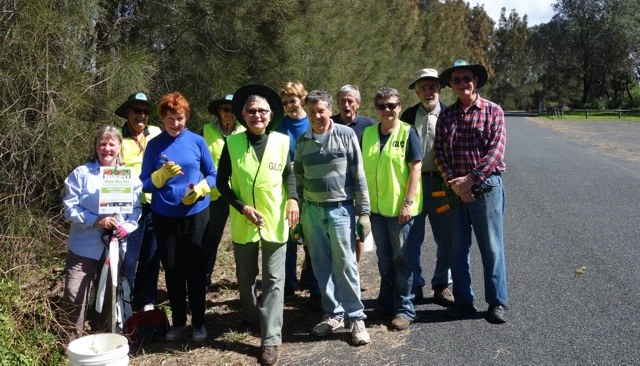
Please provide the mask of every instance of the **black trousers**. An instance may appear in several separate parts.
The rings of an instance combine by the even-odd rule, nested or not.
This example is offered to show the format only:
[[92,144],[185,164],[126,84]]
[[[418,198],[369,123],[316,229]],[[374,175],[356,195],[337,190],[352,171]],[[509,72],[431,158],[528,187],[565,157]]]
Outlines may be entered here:
[[206,238],[205,249],[207,258],[206,281],[207,285],[211,284],[211,277],[213,273],[217,257],[217,253],[224,231],[229,214],[229,204],[220,196],[218,199],[210,202],[210,218],[206,233]]
[[168,217],[153,212],[153,224],[161,260],[165,273],[166,285],[172,312],[172,322],[174,326],[181,326],[186,324],[186,299],[188,295],[192,318],[192,326],[199,326],[204,324],[205,301],[206,291],[205,277],[206,269],[205,236],[206,228],[209,221],[209,207],[199,213],[184,217]]

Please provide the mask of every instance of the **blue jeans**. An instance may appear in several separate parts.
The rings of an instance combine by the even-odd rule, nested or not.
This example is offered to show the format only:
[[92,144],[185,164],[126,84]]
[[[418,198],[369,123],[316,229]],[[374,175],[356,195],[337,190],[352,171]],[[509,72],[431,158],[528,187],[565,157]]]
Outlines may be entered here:
[[452,256],[451,266],[453,281],[453,293],[456,304],[471,304],[475,300],[471,282],[469,251],[472,242],[471,233],[472,228],[475,234],[483,264],[484,276],[485,300],[490,305],[506,305],[508,300],[503,233],[503,224],[505,204],[505,195],[501,175],[492,175],[483,183],[483,187],[492,186],[491,191],[479,197],[472,203],[455,205],[450,211],[442,214],[446,229],[452,240]]
[[345,317],[349,319],[366,319],[364,308],[360,298],[360,284],[355,252],[355,219],[354,208],[352,204],[338,205],[330,207],[323,207],[304,201],[302,207],[301,221],[312,264],[320,289],[324,312],[333,317]]
[[378,259],[378,266],[380,274],[380,289],[377,301],[377,310],[384,314],[392,314],[413,321],[416,315],[416,311],[412,301],[412,287],[413,277],[407,241],[414,219],[402,225],[398,223],[398,217],[386,217],[372,213],[371,220],[373,237],[376,244],[376,252]]
[[160,254],[159,256],[152,220],[152,212],[149,205],[143,205],[143,211],[138,223],[138,228],[127,236],[127,251],[123,260],[122,268],[132,290],[133,306],[133,310],[139,310],[147,304],[156,304],[157,288],[160,264]]
[[439,177],[422,176],[424,197],[423,195],[423,210],[419,215],[414,218],[415,222],[411,230],[410,238],[406,244],[410,247],[409,256],[412,262],[414,287],[421,287],[425,286],[426,282],[422,275],[422,269],[420,265],[421,247],[423,243],[425,234],[426,219],[428,218],[430,224],[436,247],[435,259],[436,259],[435,267],[431,283],[432,288],[448,287],[452,282],[450,267],[451,244],[446,238],[443,228],[444,223],[441,214],[436,214],[436,208],[445,203],[440,199],[431,197],[432,191],[441,191],[444,187],[443,179]]

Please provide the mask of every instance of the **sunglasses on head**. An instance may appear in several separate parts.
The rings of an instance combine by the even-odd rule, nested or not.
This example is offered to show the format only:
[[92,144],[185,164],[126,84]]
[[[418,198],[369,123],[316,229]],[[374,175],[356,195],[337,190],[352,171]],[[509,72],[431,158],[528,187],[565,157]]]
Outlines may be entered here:
[[382,111],[386,109],[393,110],[400,104],[398,103],[379,103],[381,104],[376,104],[376,106],[377,110]]
[[141,115],[149,115],[150,113],[149,109],[147,109],[135,107],[130,109],[136,114]]
[[471,76],[467,75],[464,76],[460,78],[456,77],[451,78],[451,84],[455,85],[465,82],[463,83],[468,83],[472,81],[473,79]]

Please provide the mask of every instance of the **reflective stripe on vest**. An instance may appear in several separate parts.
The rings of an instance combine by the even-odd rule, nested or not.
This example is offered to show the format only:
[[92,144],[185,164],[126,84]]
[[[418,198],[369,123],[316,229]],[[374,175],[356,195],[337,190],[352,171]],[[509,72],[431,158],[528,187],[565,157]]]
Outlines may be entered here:
[[258,161],[255,152],[249,143],[246,133],[237,134],[227,137],[228,147],[232,167],[231,180],[231,188],[241,201],[257,209],[263,216],[264,226],[259,229],[241,213],[234,209],[230,210],[231,234],[234,243],[243,244],[259,241],[261,239],[276,243],[285,243],[288,237],[289,227],[286,218],[286,194],[282,176],[285,168],[289,151],[289,136],[276,132],[270,132],[262,161]]
[[[379,125],[377,124],[366,128],[363,135],[362,146],[363,164],[370,197],[371,211],[387,217],[394,217],[398,216],[403,205],[410,173],[410,167],[406,161],[406,152],[411,125],[401,121],[398,126],[394,129],[381,152],[380,150]],[[422,209],[422,186],[420,181],[417,192],[413,198],[414,203],[410,208],[410,216],[416,216]]]

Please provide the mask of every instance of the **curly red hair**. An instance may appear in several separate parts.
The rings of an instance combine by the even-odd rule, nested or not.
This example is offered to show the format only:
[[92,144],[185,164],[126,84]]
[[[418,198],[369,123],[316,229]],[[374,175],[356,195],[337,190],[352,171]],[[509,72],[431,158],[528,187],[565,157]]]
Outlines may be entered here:
[[177,92],[174,92],[163,95],[158,104],[158,110],[160,117],[165,117],[169,113],[183,113],[188,120],[190,113],[190,108],[189,103],[185,97],[181,93]]

